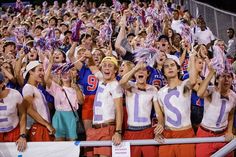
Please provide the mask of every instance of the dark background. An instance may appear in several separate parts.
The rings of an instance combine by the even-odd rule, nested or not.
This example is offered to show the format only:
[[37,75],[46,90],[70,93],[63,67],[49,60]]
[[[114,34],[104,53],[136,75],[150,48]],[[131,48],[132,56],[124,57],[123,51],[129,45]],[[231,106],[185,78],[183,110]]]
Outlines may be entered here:
[[235,13],[236,13],[236,0],[198,0],[198,1],[210,4],[211,5],[220,9],[228,11]]
[[[197,0],[199,1],[210,4],[211,5],[220,9],[221,9],[232,12],[236,13],[236,0]],[[87,0],[90,1],[96,1],[98,4],[106,2],[107,3],[111,6],[112,0]],[[31,2],[31,4],[42,4],[44,0],[27,0]],[[13,3],[17,1],[15,0],[1,0],[0,5],[3,3],[10,3],[8,2]],[[58,2],[64,2],[65,4],[66,0],[58,0]],[[126,1],[126,2],[130,2],[130,0],[120,0],[121,2]],[[53,2],[53,0],[47,0],[48,2],[52,4]],[[79,1],[81,0],[77,0]],[[142,1],[144,0],[140,0]]]

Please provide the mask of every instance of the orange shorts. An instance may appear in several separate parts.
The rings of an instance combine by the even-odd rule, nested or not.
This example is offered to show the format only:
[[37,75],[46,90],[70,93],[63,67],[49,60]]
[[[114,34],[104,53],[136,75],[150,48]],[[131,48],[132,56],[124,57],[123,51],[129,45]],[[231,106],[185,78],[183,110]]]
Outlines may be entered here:
[[86,95],[85,97],[84,104],[82,106],[82,120],[92,120],[93,118],[93,105],[95,97],[95,95]]
[[[156,146],[131,146],[131,156],[134,157],[158,157],[158,147]],[[149,128],[139,131],[132,131],[126,130],[124,136],[124,140],[134,140],[149,139],[153,139],[154,137],[154,128]]]
[[[112,136],[114,135],[115,131],[115,125],[111,125],[109,126],[97,129],[93,128],[89,128],[86,133],[87,133],[87,141],[97,141],[108,140],[112,140]],[[88,152],[87,155],[88,156],[96,154],[110,156],[112,155],[112,152],[111,147],[95,147],[94,146],[92,154],[91,152]]]
[[12,130],[9,132],[0,133],[0,142],[16,142],[18,139],[20,135],[20,128],[18,124],[17,127]]
[[53,135],[49,135],[49,132],[46,127],[38,123],[34,123],[31,127],[29,131],[29,141],[37,142],[40,141],[54,141],[54,137]]
[[[208,157],[210,156],[226,145],[228,143],[203,143],[201,144],[196,144],[196,157]],[[197,137],[218,137],[223,135],[226,133],[217,134],[217,135],[213,133],[208,132],[204,130],[200,127],[199,126],[197,133]],[[233,153],[230,153],[226,156],[228,157],[232,157],[233,155]]]
[[[162,157],[174,157],[172,156],[179,157],[195,157],[195,144],[176,144],[172,145],[160,145],[159,148],[159,156]],[[192,128],[188,129],[179,131],[168,130],[164,130],[163,134],[165,138],[190,138],[195,136]]]

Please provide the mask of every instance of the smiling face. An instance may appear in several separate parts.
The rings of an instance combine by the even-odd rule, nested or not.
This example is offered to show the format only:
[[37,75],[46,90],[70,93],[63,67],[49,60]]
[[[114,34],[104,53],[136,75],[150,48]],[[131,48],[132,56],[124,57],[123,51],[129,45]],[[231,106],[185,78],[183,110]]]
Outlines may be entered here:
[[173,45],[177,47],[181,46],[180,45],[180,43],[182,39],[180,35],[178,34],[174,34],[173,39]]
[[157,56],[156,60],[157,64],[162,66],[164,63],[167,57],[166,56],[165,52],[161,51],[160,50],[159,56]]
[[134,76],[135,76],[136,82],[139,84],[146,84],[146,82],[148,75],[148,70],[145,68],[141,68],[143,69],[140,69],[136,72]]
[[64,53],[60,51],[56,51],[54,54],[53,59],[54,59],[54,63],[63,63],[65,60],[65,58],[63,54],[61,53]]
[[141,36],[137,36],[133,38],[131,44],[133,47],[135,49],[139,47],[142,47],[143,46],[143,42],[144,40]]
[[63,84],[71,82],[71,73],[69,70],[68,72],[61,74],[61,80]]
[[84,41],[82,41],[85,46],[87,47],[91,47],[93,42],[92,37],[84,37],[86,38],[82,40]]
[[100,66],[98,65],[100,64],[102,60],[105,55],[103,54],[104,53],[99,50],[95,50],[94,52],[93,50],[93,59],[94,61],[96,66]]
[[39,65],[33,69],[29,71],[30,77],[31,77],[38,83],[42,83],[44,79],[44,74],[43,65],[41,64]]
[[164,75],[165,75],[167,79],[169,79],[173,78],[178,77],[178,72],[180,71],[178,67],[177,68],[177,64],[174,60],[167,58],[169,59],[166,59],[163,66],[164,70]]
[[42,30],[38,28],[36,28],[34,32],[35,34],[35,36],[41,36],[41,34]]
[[33,61],[37,59],[38,55],[37,51],[36,50],[32,48],[28,54],[27,55],[29,61]]
[[103,61],[101,64],[101,71],[103,75],[104,80],[107,81],[112,81],[115,77],[116,71],[117,73],[117,68],[113,62],[108,60],[107,61]]
[[217,44],[224,53],[225,50],[225,45],[224,41],[220,40],[217,42]]

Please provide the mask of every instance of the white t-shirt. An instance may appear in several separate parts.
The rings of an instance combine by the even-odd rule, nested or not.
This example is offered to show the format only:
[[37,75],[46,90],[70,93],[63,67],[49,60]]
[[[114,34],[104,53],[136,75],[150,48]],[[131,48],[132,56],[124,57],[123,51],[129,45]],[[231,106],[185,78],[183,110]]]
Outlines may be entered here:
[[215,88],[211,86],[212,87],[208,87],[208,91],[212,94],[211,103],[206,97],[204,100],[204,113],[201,125],[210,130],[215,131],[223,130],[223,129],[227,128],[228,124],[228,119],[229,113],[236,104],[236,94],[232,91],[230,91],[229,96],[229,100],[228,100],[225,98],[221,98],[221,96],[219,92],[215,90]]
[[128,116],[128,125],[131,126],[146,126],[151,124],[150,115],[151,117],[151,112],[154,100],[155,101],[157,101],[157,90],[154,86],[150,85],[147,85],[146,90],[146,91],[139,90],[135,83],[133,82],[129,82],[131,89],[130,91],[128,90],[125,91],[126,99],[126,105]]
[[197,31],[194,35],[194,37],[193,35],[195,42],[196,40],[198,44],[203,44],[207,45],[208,44],[213,40],[215,40],[215,37],[209,28],[207,26],[207,29],[203,30],[205,31],[201,31],[199,28]]
[[182,28],[181,28],[183,24],[182,24],[181,20],[172,20],[171,27],[174,31],[177,31],[175,32],[181,34],[182,30]]
[[190,114],[191,94],[191,90],[187,91],[184,95],[184,88],[186,85],[189,79],[182,81],[181,85],[180,85],[173,89],[171,89],[166,85],[165,87],[161,88],[159,92],[158,93],[158,100],[161,107],[162,108],[163,108],[165,119],[165,126],[168,127],[177,128],[177,129],[191,125]]
[[118,98],[122,98],[123,95],[122,90],[118,82],[118,81],[115,80],[106,84],[104,84],[104,82],[100,80],[99,83],[96,93],[96,96],[94,101],[93,120],[93,124],[100,124],[105,122],[109,120],[115,120],[115,106],[114,99]]
[[42,92],[37,88],[36,87],[29,84],[25,84],[25,86],[24,86],[22,91],[23,97],[29,96],[33,96],[34,100],[33,101],[33,106],[36,111],[40,114],[43,119],[49,122],[50,122],[50,115],[48,106],[45,98]]
[[9,89],[9,93],[6,97],[1,100],[0,105],[0,132],[8,132],[14,129],[18,125],[19,121],[17,105],[22,103],[23,99],[21,95],[18,91],[13,89]]

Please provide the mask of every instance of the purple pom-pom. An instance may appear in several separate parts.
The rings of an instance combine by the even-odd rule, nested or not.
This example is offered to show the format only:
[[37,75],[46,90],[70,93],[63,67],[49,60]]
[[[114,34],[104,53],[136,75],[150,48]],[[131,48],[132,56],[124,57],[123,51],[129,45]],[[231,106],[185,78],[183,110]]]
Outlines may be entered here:
[[109,43],[111,40],[112,34],[113,32],[111,24],[109,21],[109,18],[101,28],[99,34],[99,39],[101,42],[102,43]]
[[158,50],[154,48],[140,48],[142,47],[139,48],[135,50],[134,51],[135,57],[135,61],[136,63],[141,62],[147,63],[146,64],[151,66],[154,65],[156,59],[159,55],[159,50]]
[[122,11],[122,7],[121,3],[117,0],[112,0],[114,9],[117,13],[118,12]]
[[83,20],[78,19],[76,23],[73,27],[72,30],[72,41],[79,41],[80,35],[80,30],[83,22],[81,21]]

